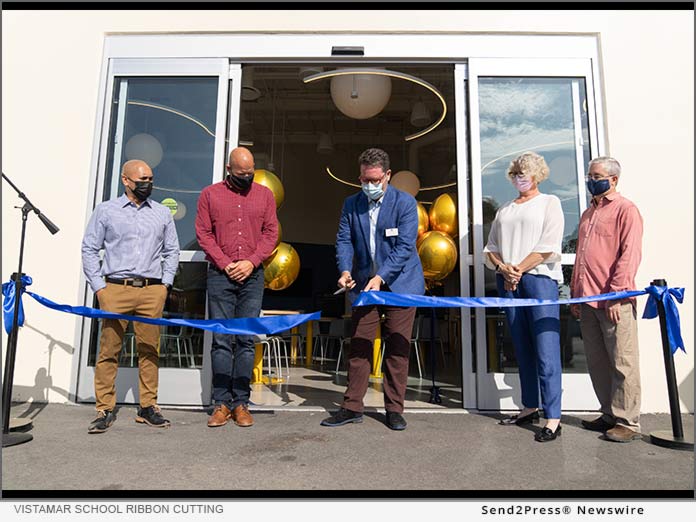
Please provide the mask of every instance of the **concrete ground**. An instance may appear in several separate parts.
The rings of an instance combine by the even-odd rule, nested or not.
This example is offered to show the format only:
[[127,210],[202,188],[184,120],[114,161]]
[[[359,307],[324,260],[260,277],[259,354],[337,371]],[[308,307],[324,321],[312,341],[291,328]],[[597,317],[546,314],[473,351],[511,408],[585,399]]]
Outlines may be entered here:
[[[514,493],[521,490],[647,491],[664,490],[694,491],[694,453],[672,450],[650,444],[648,434],[655,429],[671,429],[669,415],[642,415],[644,439],[625,444],[603,440],[601,434],[581,429],[580,420],[594,415],[564,414],[562,437],[544,445],[533,440],[534,428],[506,427],[497,425],[500,414],[467,413],[462,411],[406,412],[408,429],[398,433],[385,427],[383,411],[368,412],[363,423],[334,428],[321,427],[318,422],[328,415],[321,411],[254,411],[255,426],[243,429],[233,424],[214,429],[206,428],[207,412],[202,410],[163,409],[172,424],[171,429],[154,429],[134,422],[136,407],[121,406],[116,422],[105,434],[89,435],[86,430],[94,415],[93,405],[21,404],[13,406],[12,417],[33,417],[32,442],[2,449],[2,490],[56,490],[117,491],[168,490],[213,491],[266,490],[346,490],[385,491],[392,495],[405,490],[469,491],[502,490]],[[693,430],[694,415],[683,415],[684,424]]]

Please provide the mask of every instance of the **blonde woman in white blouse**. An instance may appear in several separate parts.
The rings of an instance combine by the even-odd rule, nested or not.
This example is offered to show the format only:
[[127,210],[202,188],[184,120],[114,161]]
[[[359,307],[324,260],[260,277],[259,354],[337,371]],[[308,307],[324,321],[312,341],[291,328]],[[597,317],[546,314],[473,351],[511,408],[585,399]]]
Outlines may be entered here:
[[[519,192],[518,197],[500,207],[492,224],[487,244],[484,249],[487,267],[495,271],[499,296],[510,298],[558,299],[558,283],[563,281],[561,266],[561,249],[564,226],[564,218],[560,202],[556,196],[540,193],[538,185],[549,176],[549,169],[543,157],[533,152],[525,152],[511,162],[506,176]],[[535,441],[544,442],[552,441],[561,434],[561,365],[559,305],[505,308],[519,368],[523,409],[516,415],[504,419],[500,424],[521,425],[539,420],[539,391],[546,424],[535,436]]]

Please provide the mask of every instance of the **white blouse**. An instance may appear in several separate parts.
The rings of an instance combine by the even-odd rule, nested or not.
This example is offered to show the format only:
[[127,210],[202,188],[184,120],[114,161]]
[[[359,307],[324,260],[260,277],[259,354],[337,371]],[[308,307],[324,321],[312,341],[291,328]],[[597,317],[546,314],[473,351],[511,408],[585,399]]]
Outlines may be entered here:
[[[552,253],[545,261],[526,273],[548,276],[562,284],[563,276],[561,266],[561,255],[564,226],[564,217],[560,201],[555,195],[541,194],[523,203],[508,202],[498,209],[490,231],[487,244],[484,249],[484,253],[489,252],[499,253],[505,264],[518,264],[532,252],[544,253],[548,252]],[[486,266],[494,271],[496,266],[489,261],[488,256],[484,256]]]

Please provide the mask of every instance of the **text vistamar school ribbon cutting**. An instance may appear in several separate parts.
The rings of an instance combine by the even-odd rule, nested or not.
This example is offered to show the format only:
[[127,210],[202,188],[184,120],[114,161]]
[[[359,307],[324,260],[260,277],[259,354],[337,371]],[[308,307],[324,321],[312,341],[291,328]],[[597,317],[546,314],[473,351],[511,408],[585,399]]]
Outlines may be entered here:
[[[352,306],[382,305],[429,308],[497,308],[554,305],[568,305],[602,301],[618,300],[647,295],[648,299],[642,317],[647,320],[658,316],[658,301],[664,305],[668,338],[672,354],[679,348],[686,352],[681,333],[680,319],[675,300],[679,303],[683,302],[685,289],[651,285],[642,290],[621,291],[591,296],[556,300],[532,299],[514,299],[487,297],[442,297],[402,294],[379,291],[362,292]],[[32,284],[32,278],[24,274],[21,278],[21,293],[25,293],[47,308],[84,317],[138,321],[155,325],[188,326],[217,333],[247,335],[270,335],[288,330],[308,321],[320,319],[320,312],[287,316],[206,320],[170,318],[158,319],[112,313],[89,307],[60,304],[38,294],[26,291],[25,287]],[[11,331],[15,302],[15,281],[2,284],[3,300],[3,317],[7,334]],[[24,310],[20,299],[17,325],[22,326],[24,320]]]

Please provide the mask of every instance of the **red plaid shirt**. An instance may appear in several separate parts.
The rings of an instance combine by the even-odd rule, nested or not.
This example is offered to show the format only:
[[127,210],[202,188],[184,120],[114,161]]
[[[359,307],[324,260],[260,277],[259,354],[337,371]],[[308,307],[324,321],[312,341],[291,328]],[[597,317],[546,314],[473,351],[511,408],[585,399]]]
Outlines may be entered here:
[[197,239],[208,260],[222,270],[232,262],[243,260],[250,260],[256,268],[268,258],[274,249],[278,234],[278,226],[275,202],[272,192],[266,187],[253,182],[251,188],[243,193],[230,189],[223,181],[206,187],[199,196],[195,226]]

